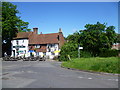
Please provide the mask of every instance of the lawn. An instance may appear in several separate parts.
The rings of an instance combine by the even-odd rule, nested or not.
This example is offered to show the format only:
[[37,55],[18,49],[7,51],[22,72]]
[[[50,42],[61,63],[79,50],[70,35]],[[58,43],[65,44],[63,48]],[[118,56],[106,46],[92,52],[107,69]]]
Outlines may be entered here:
[[71,68],[82,70],[93,71],[100,72],[115,73],[119,73],[120,75],[120,69],[119,71],[120,65],[119,66],[120,62],[120,58],[116,57],[109,57],[105,58],[99,57],[95,57],[93,58],[79,58],[73,59],[70,61],[66,61],[61,64],[63,68],[64,67]]

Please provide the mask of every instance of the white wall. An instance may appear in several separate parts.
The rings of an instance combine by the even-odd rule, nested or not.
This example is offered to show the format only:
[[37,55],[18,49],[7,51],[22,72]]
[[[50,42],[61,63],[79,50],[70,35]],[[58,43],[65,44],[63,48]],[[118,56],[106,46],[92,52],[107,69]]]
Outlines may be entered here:
[[[23,53],[19,53],[18,57],[19,56],[24,56],[24,54],[26,58],[27,57],[30,56],[30,52],[28,52],[29,50],[28,43],[29,43],[28,39],[21,39],[19,40],[18,41],[18,45],[20,46],[24,45],[22,46],[25,46],[25,48],[19,48],[18,52],[19,51],[23,51]],[[52,44],[47,44],[47,49],[46,56],[49,56],[51,60],[54,56],[56,56],[60,53],[54,53],[54,54],[53,56],[52,52],[60,50],[59,49],[59,45],[57,44],[53,44],[53,46],[50,45]],[[16,46],[17,45],[16,41],[17,43],[17,40],[13,40],[11,41],[12,45],[12,49],[13,50],[15,50],[15,56],[17,56],[16,49],[17,48],[13,48],[13,46]],[[43,56],[43,52],[39,52],[39,56]],[[12,51],[12,56],[11,54],[12,58],[14,56],[13,51]],[[33,52],[34,56],[37,56],[35,52]],[[50,51],[49,53],[48,47],[50,47]],[[26,54],[25,55],[25,50],[26,50]]]
[[[24,54],[27,58],[28,54],[28,49],[29,51],[28,44],[28,39],[22,39],[18,40],[18,45],[21,46],[25,46],[25,48],[19,48],[18,52],[19,51],[23,51],[23,53],[19,53],[18,57],[19,56],[24,56]],[[13,48],[13,46],[17,46],[17,40],[13,40],[11,41],[12,45],[12,50],[13,50],[15,50],[15,56],[17,56],[16,49],[17,48]],[[11,54],[12,58],[14,56],[13,51],[12,51],[12,56]],[[25,51],[26,49],[26,53],[25,55]]]
[[[50,45],[52,44],[47,44],[47,49],[46,56],[49,56],[50,59],[53,59],[53,57],[58,55],[60,53],[53,53],[56,55],[52,55],[52,52],[60,50],[59,49],[59,45],[57,44],[53,44],[53,46]],[[50,53],[48,48],[48,47],[50,47]]]

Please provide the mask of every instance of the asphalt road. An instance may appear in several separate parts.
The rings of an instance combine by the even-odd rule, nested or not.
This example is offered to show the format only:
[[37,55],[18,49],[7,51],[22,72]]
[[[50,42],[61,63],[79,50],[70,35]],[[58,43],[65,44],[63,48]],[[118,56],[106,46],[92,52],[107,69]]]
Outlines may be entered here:
[[110,75],[103,75],[92,73],[85,72],[81,71],[71,70],[63,68],[60,67],[61,62],[51,61],[3,61],[2,64],[3,69],[2,70],[2,88],[118,88],[118,76]]

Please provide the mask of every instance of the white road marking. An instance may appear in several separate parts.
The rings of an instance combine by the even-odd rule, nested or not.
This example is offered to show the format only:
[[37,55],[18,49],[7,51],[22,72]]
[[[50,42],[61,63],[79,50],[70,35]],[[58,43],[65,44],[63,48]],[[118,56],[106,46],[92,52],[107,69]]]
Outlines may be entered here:
[[118,79],[107,79],[109,80],[118,81]]
[[78,78],[84,78],[80,76],[79,76]]
[[87,79],[91,79],[93,78],[89,78]]

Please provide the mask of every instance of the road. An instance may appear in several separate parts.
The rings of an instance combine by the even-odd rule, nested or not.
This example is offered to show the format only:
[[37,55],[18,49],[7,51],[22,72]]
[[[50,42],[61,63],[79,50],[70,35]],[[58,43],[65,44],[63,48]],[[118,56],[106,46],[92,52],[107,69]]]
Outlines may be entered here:
[[2,88],[118,88],[118,76],[112,75],[104,75],[92,73],[84,72],[83,71],[71,70],[63,68],[60,67],[61,62],[51,61],[3,61],[2,64],[3,69],[2,74]]

